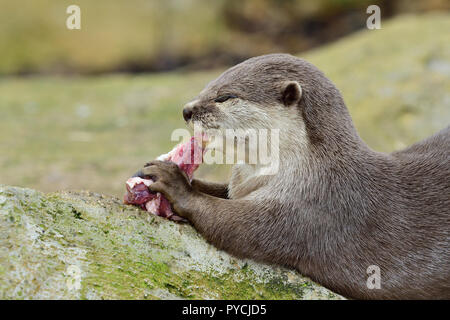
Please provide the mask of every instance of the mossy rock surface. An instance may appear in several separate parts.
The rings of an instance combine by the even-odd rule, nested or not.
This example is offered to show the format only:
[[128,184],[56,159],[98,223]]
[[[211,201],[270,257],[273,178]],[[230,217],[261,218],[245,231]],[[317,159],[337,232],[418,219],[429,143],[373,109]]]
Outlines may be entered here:
[[117,199],[90,192],[69,192],[45,194],[33,190],[14,187],[0,186],[0,299],[341,299],[343,298],[293,271],[261,264],[246,260],[239,260],[211,246],[188,224],[178,224],[123,204]]

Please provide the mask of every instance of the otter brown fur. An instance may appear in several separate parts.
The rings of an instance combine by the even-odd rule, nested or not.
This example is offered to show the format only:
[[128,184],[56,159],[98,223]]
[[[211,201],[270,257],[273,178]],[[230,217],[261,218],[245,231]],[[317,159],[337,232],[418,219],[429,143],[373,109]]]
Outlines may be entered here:
[[[188,121],[200,121],[205,128],[243,127],[280,128],[280,165],[276,175],[259,175],[257,166],[245,164],[234,166],[230,184],[219,184],[193,180],[191,184],[174,164],[155,161],[143,168],[141,176],[158,180],[149,188],[164,194],[180,216],[186,217],[205,238],[217,247],[238,256],[291,267],[334,291],[351,298],[424,299],[450,299],[450,127],[404,150],[388,154],[373,151],[362,141],[354,127],[351,118],[339,91],[325,75],[310,63],[287,54],[272,54],[249,59],[229,69],[206,87],[193,102],[187,105],[183,114]],[[367,269],[372,264],[381,269],[381,289],[369,289],[366,284],[368,276]]]

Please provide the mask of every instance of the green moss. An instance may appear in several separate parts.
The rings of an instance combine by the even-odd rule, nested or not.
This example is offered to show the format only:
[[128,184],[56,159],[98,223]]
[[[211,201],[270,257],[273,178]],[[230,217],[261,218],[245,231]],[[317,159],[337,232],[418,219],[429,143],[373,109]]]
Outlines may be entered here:
[[[118,199],[87,192],[43,194],[29,189],[0,186],[1,205],[0,248],[9,248],[0,252],[0,273],[4,276],[0,279],[1,299],[18,298],[139,299],[278,299],[331,298],[330,292],[291,271],[257,264],[251,261],[241,261],[211,247],[188,225],[181,225],[156,217],[135,208],[122,205]],[[80,271],[81,288],[70,291],[67,282],[72,278],[68,268],[74,266]]]

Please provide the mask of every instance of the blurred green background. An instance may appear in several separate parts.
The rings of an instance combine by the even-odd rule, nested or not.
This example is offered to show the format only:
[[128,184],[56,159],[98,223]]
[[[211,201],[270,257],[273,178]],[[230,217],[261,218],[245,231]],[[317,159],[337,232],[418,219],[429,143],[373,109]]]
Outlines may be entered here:
[[[46,191],[65,189],[84,189],[121,196],[126,178],[146,162],[171,149],[175,143],[169,140],[173,129],[185,127],[180,113],[182,106],[199,92],[205,84],[229,66],[251,56],[273,52],[287,52],[306,58],[326,73],[341,90],[360,134],[371,147],[377,150],[386,151],[402,148],[443,128],[450,123],[450,1],[420,1],[282,0],[240,1],[236,0],[104,1],[70,1],[52,0],[14,1],[0,0],[0,184],[24,186]],[[366,7],[374,3],[381,7],[382,30],[366,30]],[[230,168],[219,166],[202,166],[197,176],[214,180],[226,180]],[[66,7],[75,3],[81,7],[81,30],[68,30],[65,25],[67,17]]]

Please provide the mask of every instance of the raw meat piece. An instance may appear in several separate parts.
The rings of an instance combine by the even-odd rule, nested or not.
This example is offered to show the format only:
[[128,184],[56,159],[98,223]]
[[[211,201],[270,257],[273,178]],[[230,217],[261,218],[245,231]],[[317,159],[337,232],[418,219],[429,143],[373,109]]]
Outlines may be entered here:
[[[153,214],[173,220],[178,221],[186,221],[181,217],[174,214],[168,201],[164,196],[159,193],[153,193],[147,187],[154,182],[149,179],[144,179],[137,177],[132,177],[126,181],[127,192],[124,198],[124,203],[138,206],[147,211]],[[181,170],[185,172],[191,181],[194,172],[202,162],[205,136],[203,136],[197,140],[194,136],[187,142],[176,146],[173,150],[166,154],[159,156],[157,160],[174,162],[179,166]]]

